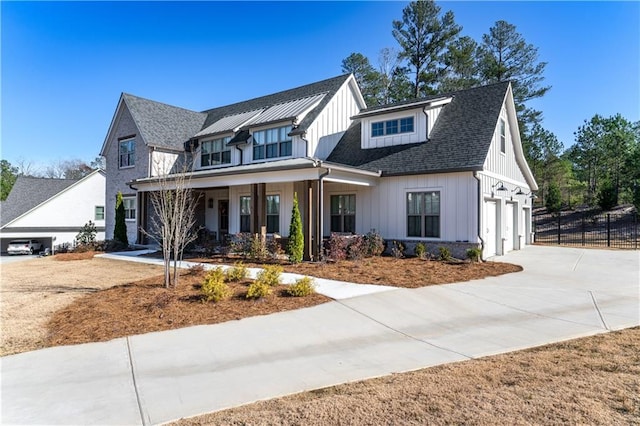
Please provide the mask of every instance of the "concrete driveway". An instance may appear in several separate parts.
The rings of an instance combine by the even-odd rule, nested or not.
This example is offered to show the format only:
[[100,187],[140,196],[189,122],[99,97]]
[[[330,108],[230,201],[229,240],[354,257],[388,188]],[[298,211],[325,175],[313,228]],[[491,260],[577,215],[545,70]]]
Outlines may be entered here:
[[39,257],[39,255],[11,255],[4,254],[0,255],[0,265],[2,265],[12,263],[29,260],[32,259]]
[[523,265],[525,272],[470,282],[408,290],[401,289],[345,299],[309,308],[209,326],[202,326],[113,340],[109,342],[48,349],[2,358],[2,424],[155,424],[260,400],[341,383],[520,349],[639,325],[640,252],[589,250],[534,246],[498,259]]

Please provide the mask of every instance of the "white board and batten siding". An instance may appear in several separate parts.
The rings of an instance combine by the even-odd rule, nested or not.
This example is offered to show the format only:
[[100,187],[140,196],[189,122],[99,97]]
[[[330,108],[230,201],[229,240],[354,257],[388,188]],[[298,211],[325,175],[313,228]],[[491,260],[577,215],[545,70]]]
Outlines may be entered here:
[[[293,206],[293,202],[294,186],[293,182],[283,182],[279,183],[266,183],[266,195],[279,195],[280,199],[280,209],[279,226],[280,230],[279,234],[282,236],[288,236],[289,227],[291,219],[291,213]],[[229,234],[240,233],[240,196],[251,196],[251,185],[239,185],[237,186],[230,186],[228,191],[229,207]],[[211,229],[207,223],[207,228]]]
[[441,198],[440,216],[441,226],[441,236],[437,240],[453,242],[460,241],[477,242],[477,183],[471,172],[393,177],[382,178],[376,186],[370,187],[331,183],[326,183],[324,187],[324,236],[330,236],[330,195],[339,195],[356,194],[356,232],[362,235],[374,229],[386,239],[396,239],[411,240],[407,235],[407,192],[420,192],[439,191]]

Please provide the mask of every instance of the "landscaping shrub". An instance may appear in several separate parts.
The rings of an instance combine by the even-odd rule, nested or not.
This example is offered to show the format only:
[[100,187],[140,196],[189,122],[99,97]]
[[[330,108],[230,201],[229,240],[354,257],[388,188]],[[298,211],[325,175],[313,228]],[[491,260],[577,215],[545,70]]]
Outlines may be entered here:
[[415,254],[418,258],[423,259],[425,258],[427,253],[426,248],[424,244],[420,242],[416,244],[414,251]]
[[480,261],[482,252],[481,249],[476,247],[477,248],[471,248],[467,249],[466,254],[468,259],[472,262],[478,262]]
[[229,244],[229,252],[241,255],[245,258],[249,257],[251,251],[252,235],[249,233],[237,233],[230,239]]
[[301,217],[299,210],[297,197],[297,193],[294,193],[294,198],[293,202],[292,215],[289,230],[289,239],[287,248],[287,252],[290,262],[295,263],[299,263],[302,261],[304,252],[304,238]]
[[77,245],[91,245],[95,244],[97,231],[95,224],[90,220],[80,229],[79,233],[75,236],[75,241]]
[[196,263],[196,264],[191,265],[188,269],[189,274],[194,276],[198,276],[204,273],[204,265],[200,263]]
[[226,271],[226,278],[230,281],[236,282],[241,281],[246,278],[248,274],[248,270],[246,266],[241,262],[236,262],[233,267]]
[[112,240],[105,240],[104,243],[104,251],[107,252],[116,252],[126,250],[128,247],[128,245],[118,240],[114,239]]
[[270,238],[272,239],[267,240],[266,247],[267,252],[269,257],[272,259],[279,259],[280,257],[284,252],[280,244],[279,240],[275,238]]
[[283,272],[283,268],[279,265],[263,265],[263,269],[260,273],[259,271],[256,281],[260,281],[270,286],[276,286],[280,284],[280,276]]
[[441,247],[438,248],[439,255],[439,259],[443,261],[447,261],[451,260],[452,254],[451,256],[451,251],[446,247],[441,246]]
[[347,258],[353,260],[360,260],[365,257],[367,253],[367,249],[364,238],[359,235],[356,235],[345,238],[347,239]]
[[119,241],[128,247],[128,241],[126,224],[125,219],[125,209],[124,207],[122,193],[118,192],[116,197],[115,214],[114,241],[115,240]]
[[393,246],[391,250],[391,255],[398,259],[399,259],[404,257],[404,253],[405,247],[401,242],[393,240]]
[[224,281],[225,275],[223,269],[218,267],[208,271],[201,288],[204,300],[208,302],[210,301],[217,302],[225,299],[231,296],[232,292],[228,285]]
[[266,297],[272,293],[271,286],[264,282],[259,280],[255,280],[249,287],[246,296],[247,299],[258,299]]
[[260,234],[255,234],[251,237],[250,244],[249,257],[254,260],[262,260],[266,259],[268,254],[266,246],[266,243]]
[[315,286],[312,278],[308,277],[304,277],[299,279],[287,289],[287,293],[291,296],[296,297],[304,297],[315,293]]
[[384,252],[385,248],[385,243],[383,238],[375,231],[371,231],[366,234],[364,238],[366,249],[367,256],[380,256]]
[[335,261],[339,261],[347,259],[347,242],[345,237],[335,233],[332,233],[329,240],[328,245],[327,256],[331,259]]

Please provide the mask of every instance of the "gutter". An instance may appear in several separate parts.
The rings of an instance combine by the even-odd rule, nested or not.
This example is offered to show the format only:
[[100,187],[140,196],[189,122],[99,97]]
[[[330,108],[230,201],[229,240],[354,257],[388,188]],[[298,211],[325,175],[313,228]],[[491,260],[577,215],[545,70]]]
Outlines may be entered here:
[[481,214],[482,210],[481,195],[481,180],[478,175],[478,171],[473,171],[473,177],[478,181],[477,188],[477,224],[478,238],[481,243],[481,253],[480,257],[482,261],[486,261],[482,257],[483,252],[484,254],[485,242],[482,237],[481,226]]

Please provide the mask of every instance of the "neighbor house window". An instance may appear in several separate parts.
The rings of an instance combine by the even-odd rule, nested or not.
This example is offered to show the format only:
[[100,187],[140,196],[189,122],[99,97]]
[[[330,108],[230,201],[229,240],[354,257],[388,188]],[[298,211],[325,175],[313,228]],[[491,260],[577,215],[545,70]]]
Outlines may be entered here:
[[402,133],[410,133],[414,131],[414,117],[406,117],[398,119],[383,121],[379,122],[375,122],[371,124],[371,136],[374,137],[388,135],[392,135]]
[[501,118],[500,121],[500,148],[502,153],[506,153],[506,125],[505,120]]
[[279,233],[280,207],[280,199],[279,195],[266,195],[266,209],[267,233]]
[[258,131],[253,133],[253,159],[256,160],[292,156],[292,141],[290,136],[288,136],[292,129],[290,125],[277,128]]
[[125,219],[130,220],[135,220],[136,218],[136,198],[134,197],[126,197],[128,198],[123,198],[123,203],[125,211]]
[[95,215],[94,217],[96,221],[99,220],[104,220],[104,206],[95,206]]
[[251,196],[240,196],[240,232],[251,232]]
[[120,141],[119,144],[119,168],[131,167],[135,165],[135,139],[128,139],[130,140]]
[[204,167],[231,163],[231,152],[226,145],[232,137],[226,137],[202,142],[201,157],[201,166]]
[[407,193],[407,237],[425,237],[440,238],[440,192],[436,191],[428,192],[413,192]]
[[356,195],[331,195],[331,232],[350,233],[355,233]]

